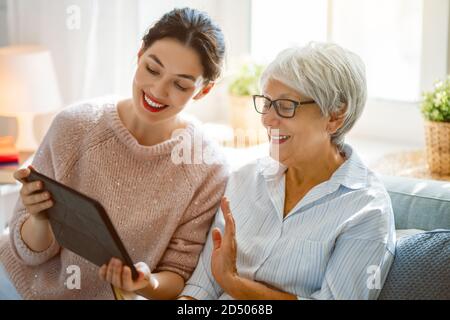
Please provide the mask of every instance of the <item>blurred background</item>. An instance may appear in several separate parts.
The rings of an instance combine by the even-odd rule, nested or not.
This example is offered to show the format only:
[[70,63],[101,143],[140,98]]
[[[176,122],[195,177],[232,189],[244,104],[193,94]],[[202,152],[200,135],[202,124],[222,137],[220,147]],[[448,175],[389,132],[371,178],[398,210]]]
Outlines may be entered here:
[[[415,157],[416,165],[424,166],[425,138],[424,119],[421,113],[422,93],[433,89],[435,81],[445,79],[450,67],[449,42],[449,21],[450,5],[448,0],[188,0],[0,0],[0,46],[27,45],[40,45],[50,50],[61,103],[49,112],[36,112],[33,119],[33,134],[38,143],[48,127],[54,114],[69,104],[82,100],[111,95],[130,96],[132,79],[136,63],[136,55],[146,30],[164,13],[175,7],[191,6],[207,12],[223,28],[228,48],[225,70],[216,88],[205,98],[189,106],[186,111],[209,124],[219,139],[229,139],[230,132],[238,128],[248,129],[258,127],[259,119],[247,97],[254,92],[253,85],[261,66],[267,64],[282,49],[288,46],[305,44],[311,40],[335,42],[359,54],[365,62],[368,80],[369,97],[364,114],[347,139],[358,147],[364,158],[375,167],[383,157],[395,154],[393,168],[402,156]],[[17,136],[19,124],[13,116],[15,105],[0,106],[11,111],[0,118],[0,135]]]

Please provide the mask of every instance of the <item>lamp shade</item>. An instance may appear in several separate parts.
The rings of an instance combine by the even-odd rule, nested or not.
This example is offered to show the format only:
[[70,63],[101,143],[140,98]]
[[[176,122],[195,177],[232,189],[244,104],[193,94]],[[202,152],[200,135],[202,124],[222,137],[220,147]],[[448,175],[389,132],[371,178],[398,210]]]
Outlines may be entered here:
[[61,107],[61,97],[50,52],[45,48],[38,46],[9,46],[0,48],[0,115],[7,116],[14,116],[25,113],[45,113],[53,111]]

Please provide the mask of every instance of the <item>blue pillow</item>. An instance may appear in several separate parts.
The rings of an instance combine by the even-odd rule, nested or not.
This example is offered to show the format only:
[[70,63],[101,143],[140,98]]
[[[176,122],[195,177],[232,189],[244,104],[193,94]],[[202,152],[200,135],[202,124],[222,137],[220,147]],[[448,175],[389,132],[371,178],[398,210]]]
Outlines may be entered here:
[[402,238],[397,242],[395,258],[378,299],[383,300],[450,300],[450,230],[434,230],[427,232],[413,235]]

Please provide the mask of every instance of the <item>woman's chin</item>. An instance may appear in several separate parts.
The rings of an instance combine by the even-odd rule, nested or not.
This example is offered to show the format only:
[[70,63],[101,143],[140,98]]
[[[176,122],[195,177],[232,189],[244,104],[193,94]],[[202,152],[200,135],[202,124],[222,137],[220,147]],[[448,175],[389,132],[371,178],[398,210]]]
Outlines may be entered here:
[[279,148],[273,148],[271,145],[270,150],[270,157],[275,160],[279,162],[284,165],[285,165],[289,157],[283,152],[280,152]]

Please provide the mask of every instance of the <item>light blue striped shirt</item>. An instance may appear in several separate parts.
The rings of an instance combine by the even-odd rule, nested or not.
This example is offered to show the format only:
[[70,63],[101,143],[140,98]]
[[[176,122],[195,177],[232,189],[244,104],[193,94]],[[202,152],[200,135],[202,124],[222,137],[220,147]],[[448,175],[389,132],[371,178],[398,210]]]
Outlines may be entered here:
[[[285,192],[285,168],[269,158],[260,159],[231,174],[226,191],[236,225],[237,257],[237,269],[240,276],[267,284],[280,290],[295,295],[300,299],[376,299],[383,284],[393,260],[395,248],[395,225],[390,198],[382,183],[363,163],[349,145],[345,145],[344,151],[347,159],[335,172],[330,179],[312,188],[296,205],[287,216],[283,218]],[[182,295],[202,299],[232,299],[216,282],[210,271],[212,246],[211,231],[194,273],[188,281]],[[219,208],[212,226],[224,230],[224,220]]]

